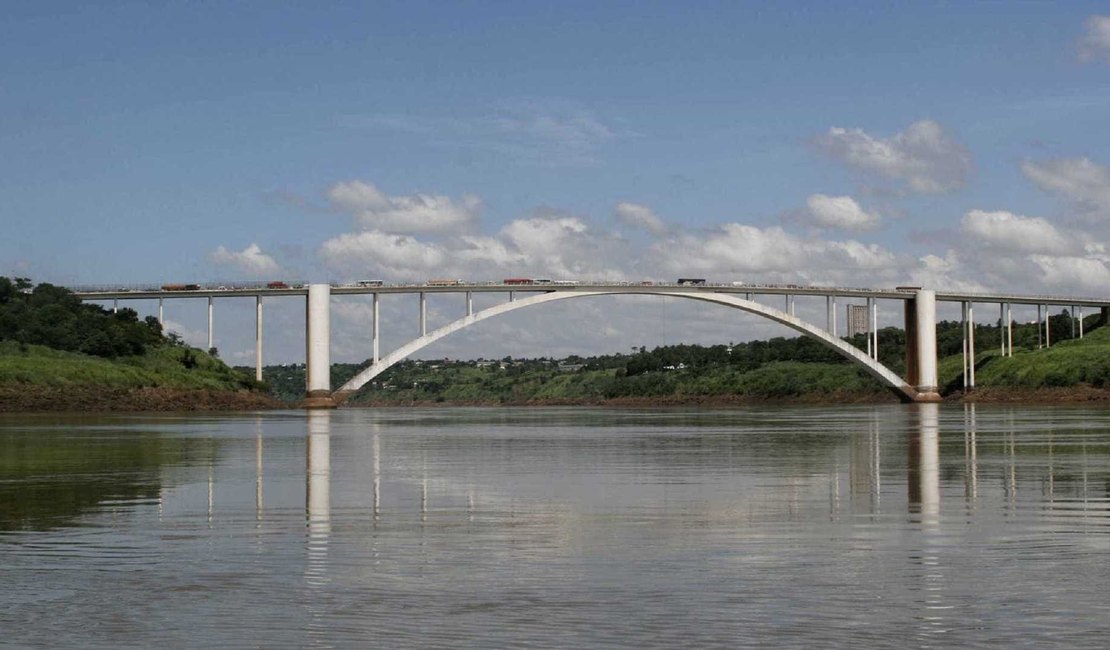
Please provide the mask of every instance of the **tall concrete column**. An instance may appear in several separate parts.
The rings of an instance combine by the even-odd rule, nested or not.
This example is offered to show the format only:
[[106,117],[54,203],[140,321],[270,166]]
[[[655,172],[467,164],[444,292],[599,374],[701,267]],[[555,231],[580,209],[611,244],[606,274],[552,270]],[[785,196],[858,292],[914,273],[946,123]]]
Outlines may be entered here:
[[330,284],[309,284],[306,305],[306,408],[330,408],[335,406],[330,394]]
[[165,323],[164,318],[164,299],[159,297],[158,308],[158,320],[160,325],[164,328]]
[[961,302],[961,319],[962,341],[962,368],[963,384],[965,392],[968,385],[968,328],[967,324],[968,310],[968,302]]
[[838,326],[838,322],[836,314],[836,298],[837,298],[834,294],[831,298],[831,332],[834,337],[837,337],[838,333],[837,330]]
[[1084,336],[1083,313],[1083,309],[1081,305],[1078,309],[1079,329],[1079,337],[1081,340]]
[[878,360],[879,356],[878,345],[878,324],[877,299],[872,299],[871,304],[871,333],[872,341],[873,359]]
[[1039,303],[1037,306],[1037,345],[1038,349],[1042,348],[1043,342],[1042,335],[1043,337],[1042,316],[1042,307]]
[[427,332],[427,309],[426,294],[422,291],[419,295],[420,307],[420,317],[419,321],[420,325],[420,336],[425,336]]
[[1007,356],[1013,357],[1013,329],[1012,304],[1007,302],[1006,307],[1006,311],[1007,347],[1008,351]]
[[1047,348],[1051,346],[1050,337],[1050,330],[1051,316],[1050,307],[1047,305],[1045,305],[1045,317],[1044,321],[1045,333],[1045,347]]
[[374,292],[373,296],[372,321],[372,361],[374,364],[378,363],[380,354],[380,294]]
[[256,358],[256,381],[262,381],[263,355],[263,319],[262,296],[257,294],[256,299],[256,344],[255,348]]
[[936,312],[936,301],[935,292],[931,290],[918,290],[912,302],[912,317],[914,335],[912,339],[907,335],[907,347],[912,346],[915,358],[916,375],[908,378],[919,393],[919,401],[939,401],[937,367]]
[[466,316],[473,316],[473,305],[472,294],[469,290],[465,293],[466,307]]
[[209,296],[208,299],[208,336],[207,341],[209,352],[214,346],[214,308],[213,297]]
[[1006,356],[1006,343],[1003,331],[1005,312],[1005,303],[999,303],[1000,314],[999,321],[1000,349],[1000,356]]
[[975,349],[975,323],[973,313],[973,303],[967,302],[968,326],[968,351],[969,366],[968,370],[969,378],[969,387],[973,389],[975,386],[975,360],[976,356]]

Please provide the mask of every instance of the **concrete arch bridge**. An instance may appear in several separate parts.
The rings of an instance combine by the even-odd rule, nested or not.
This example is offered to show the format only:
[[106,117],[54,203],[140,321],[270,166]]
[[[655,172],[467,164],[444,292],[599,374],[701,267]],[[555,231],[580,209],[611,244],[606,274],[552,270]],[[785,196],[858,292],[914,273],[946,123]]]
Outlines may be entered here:
[[[467,315],[432,331],[426,331],[426,320],[422,317],[421,335],[382,357],[378,355],[378,328],[375,308],[374,339],[374,353],[371,364],[329,395],[323,395],[324,388],[313,388],[309,379],[309,396],[341,403],[372,380],[399,362],[441,339],[484,320],[536,305],[582,297],[612,295],[655,295],[682,298],[717,304],[760,316],[788,327],[821,343],[859,365],[906,401],[920,401],[925,398],[922,393],[936,394],[936,380],[928,386],[918,386],[905,380],[866,353],[835,336],[831,332],[800,319],[791,313],[736,295],[695,291],[671,290],[631,290],[619,287],[615,288],[569,291],[550,291],[518,299],[514,299],[474,312],[469,297]],[[933,344],[935,357],[935,338]]]
[[[655,295],[702,301],[756,315],[785,326],[815,340],[857,364],[907,402],[939,401],[937,386],[936,302],[960,302],[962,309],[964,349],[964,386],[975,387],[974,303],[993,303],[999,305],[998,318],[1007,327],[1001,342],[1001,354],[1012,355],[1012,305],[1036,306],[1044,344],[1050,345],[1047,314],[1050,306],[1068,306],[1079,311],[1079,337],[1083,337],[1083,307],[1101,309],[1105,319],[1110,298],[1079,298],[1058,296],[937,292],[916,287],[870,289],[787,285],[707,284],[703,280],[669,283],[616,283],[511,279],[500,282],[466,282],[459,280],[435,280],[420,284],[386,284],[375,281],[347,285],[264,283],[162,285],[158,287],[96,287],[74,288],[75,295],[84,300],[111,301],[157,299],[159,321],[163,321],[163,302],[169,299],[208,299],[208,346],[213,347],[214,301],[218,298],[255,298],[256,308],[256,377],[262,379],[262,309],[264,297],[306,297],[306,407],[333,408],[390,367],[436,341],[482,321],[520,309],[578,297],[626,295]],[[372,294],[372,364],[335,391],[330,384],[330,316],[332,295]],[[380,355],[380,299],[389,294],[419,295],[419,335],[384,356]],[[902,377],[878,362],[877,300],[901,302],[906,336],[906,375]],[[865,300],[867,305],[851,304],[852,318],[861,318],[868,335],[868,351],[860,351],[837,336],[837,299]],[[465,296],[465,313],[456,320],[429,332],[427,325],[427,296],[445,293]],[[796,317],[794,306],[797,297],[825,298],[827,321],[823,326]],[[499,294],[508,299],[478,312],[473,309],[474,293]],[[781,311],[758,299],[769,297],[785,299]]]

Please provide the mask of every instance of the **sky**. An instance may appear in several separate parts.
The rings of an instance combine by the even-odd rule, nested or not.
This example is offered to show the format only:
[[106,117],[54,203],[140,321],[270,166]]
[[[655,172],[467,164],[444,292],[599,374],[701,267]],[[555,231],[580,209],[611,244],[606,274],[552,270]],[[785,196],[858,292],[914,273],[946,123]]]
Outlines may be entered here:
[[[429,278],[661,280],[690,275],[714,280],[875,287],[914,284],[932,288],[1110,296],[1110,8],[1099,3],[406,2],[243,3],[6,2],[0,33],[0,274],[68,285],[260,280],[421,282]],[[684,342],[720,343],[786,333],[724,309],[659,298],[574,300],[488,321],[426,350],[427,357],[563,356]],[[267,301],[268,362],[303,361],[303,303]],[[349,297],[333,308],[333,359],[359,360],[368,356],[368,300]],[[217,301],[217,345],[227,360],[248,363],[253,353],[253,303]],[[383,352],[411,337],[418,324],[414,299],[383,299]],[[191,301],[167,306],[170,326],[195,344],[205,340],[205,306]],[[461,297],[433,300],[432,327],[462,315]],[[817,319],[823,303],[798,307]]]

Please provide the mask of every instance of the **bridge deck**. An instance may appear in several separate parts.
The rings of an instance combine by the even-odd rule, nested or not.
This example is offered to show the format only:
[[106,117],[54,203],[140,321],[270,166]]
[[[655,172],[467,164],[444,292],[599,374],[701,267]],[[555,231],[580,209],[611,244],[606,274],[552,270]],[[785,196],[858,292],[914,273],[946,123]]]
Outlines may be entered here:
[[[577,292],[590,293],[599,291],[629,293],[692,292],[764,295],[830,296],[905,300],[915,296],[912,290],[782,285],[739,285],[709,284],[694,286],[665,283],[582,283],[573,285],[553,284],[505,284],[501,282],[471,282],[451,285],[407,284],[386,284],[375,286],[332,285],[331,294],[337,295],[440,293],[494,293]],[[216,288],[208,287],[192,290],[165,290],[158,288],[93,289],[80,287],[74,289],[75,296],[84,300],[109,300],[279,296],[307,296],[307,285],[271,289],[265,286]],[[937,291],[935,300],[947,302],[1006,303],[1015,304],[1096,307],[1110,306],[1110,298],[998,293],[970,293]]]

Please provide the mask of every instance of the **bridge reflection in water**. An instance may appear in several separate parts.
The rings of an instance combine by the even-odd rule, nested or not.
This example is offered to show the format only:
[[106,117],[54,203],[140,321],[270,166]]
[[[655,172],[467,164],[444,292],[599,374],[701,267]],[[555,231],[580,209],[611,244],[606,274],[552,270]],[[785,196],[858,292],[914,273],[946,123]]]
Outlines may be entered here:
[[[863,421],[863,429],[844,440],[847,446],[829,449],[829,516],[843,514],[842,486],[846,486],[855,510],[877,516],[893,514],[886,507],[904,484],[906,512],[913,520],[932,527],[942,523],[942,466],[950,478],[958,476],[967,513],[973,511],[981,499],[982,441],[976,404],[965,404],[959,411],[936,404],[914,404],[901,441],[884,427],[904,428],[884,417],[881,408]],[[492,503],[506,498],[501,488],[486,494],[480,477],[439,474],[429,467],[428,451],[405,444],[391,444],[394,471],[391,484],[398,492],[388,509],[383,509],[383,431],[380,423],[358,425],[364,434],[351,435],[350,411],[306,411],[305,460],[305,511],[310,551],[325,559],[332,525],[332,429],[337,421],[344,432],[344,449],[356,452],[341,464],[342,482],[348,489],[344,499],[360,499],[348,491],[351,484],[366,480],[363,503],[350,504],[354,509],[366,511],[375,520],[390,514],[400,514],[407,503],[426,518],[432,506],[430,494],[433,488],[442,498],[441,507],[465,503],[470,518],[477,499]],[[1060,480],[1058,472],[1066,472],[1065,482],[1084,502],[1101,496],[1088,494],[1086,443],[1078,447],[1065,434],[1063,448],[1052,430],[1037,442],[1044,445],[1049,461],[1045,467],[1033,465],[1021,470],[1017,461],[1020,429],[1012,416],[991,408],[991,432],[987,462],[1000,473],[1001,498],[1009,510],[1017,507],[1016,498],[1022,483],[1040,486],[1042,494],[1052,503]],[[265,519],[264,480],[265,437],[260,419],[254,437],[254,488],[255,516],[258,521]],[[208,464],[208,522],[212,523],[215,493],[213,467],[219,462],[213,458]],[[904,483],[890,480],[901,465],[891,454],[901,448],[904,452]],[[774,508],[772,496],[762,492],[757,509]],[[786,481],[799,487],[816,484],[799,476]],[[439,469],[450,468],[441,457],[434,459]],[[958,466],[950,460],[956,449],[961,451]],[[731,446],[722,454],[733,455],[742,451]],[[489,451],[475,448],[472,453],[480,455]],[[529,485],[518,486],[526,493]],[[778,471],[764,466],[763,471]]]
[[[0,429],[0,451],[12,469],[0,483],[6,571],[0,613],[35,625],[11,627],[15,645],[82,645],[73,632],[111,617],[124,647],[135,629],[165,637],[169,646],[224,640],[226,645],[434,645],[446,638],[481,647],[590,643],[558,635],[588,628],[598,639],[708,646],[780,631],[785,619],[799,645],[817,645],[864,629],[875,638],[919,645],[985,645],[985,631],[1025,641],[1049,629],[1071,642],[1101,620],[1110,512],[1110,413],[1096,409],[889,405],[711,410],[495,409],[352,410],[215,416],[101,417],[55,426],[42,419]],[[88,596],[108,581],[114,597],[88,606]],[[44,585],[43,566],[66,567]]]

